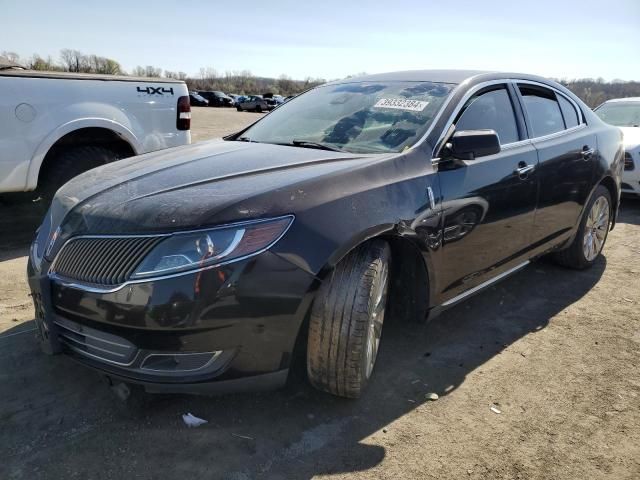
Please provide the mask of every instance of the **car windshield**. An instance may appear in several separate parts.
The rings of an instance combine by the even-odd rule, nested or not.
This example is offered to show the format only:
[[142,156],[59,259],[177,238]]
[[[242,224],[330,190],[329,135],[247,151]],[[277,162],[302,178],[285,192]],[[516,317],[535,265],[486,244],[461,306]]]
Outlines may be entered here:
[[612,125],[620,127],[640,127],[640,101],[635,102],[607,102],[594,111],[602,120]]
[[275,144],[321,146],[355,153],[378,153],[399,152],[415,144],[425,133],[439,109],[453,88],[452,84],[425,82],[356,82],[321,86],[292,99],[275,110],[242,134],[241,140]]

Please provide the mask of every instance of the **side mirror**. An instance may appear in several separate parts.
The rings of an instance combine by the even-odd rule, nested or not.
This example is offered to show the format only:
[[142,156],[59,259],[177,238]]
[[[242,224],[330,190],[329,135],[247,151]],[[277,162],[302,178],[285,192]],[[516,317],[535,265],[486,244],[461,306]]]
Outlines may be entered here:
[[496,154],[501,151],[499,139],[497,133],[493,130],[464,130],[454,132],[449,141],[445,146],[444,151],[447,156],[463,160],[472,160],[479,157]]

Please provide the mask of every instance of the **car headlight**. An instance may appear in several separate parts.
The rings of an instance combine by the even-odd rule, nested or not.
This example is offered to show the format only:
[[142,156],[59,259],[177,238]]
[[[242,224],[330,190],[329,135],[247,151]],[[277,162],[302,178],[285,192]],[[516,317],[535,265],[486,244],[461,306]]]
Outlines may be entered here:
[[131,276],[132,279],[137,279],[170,274],[202,268],[220,263],[243,258],[257,254],[271,247],[286,231],[293,221],[293,215],[274,219],[261,220],[197,231],[173,234],[158,243],[139,265]]

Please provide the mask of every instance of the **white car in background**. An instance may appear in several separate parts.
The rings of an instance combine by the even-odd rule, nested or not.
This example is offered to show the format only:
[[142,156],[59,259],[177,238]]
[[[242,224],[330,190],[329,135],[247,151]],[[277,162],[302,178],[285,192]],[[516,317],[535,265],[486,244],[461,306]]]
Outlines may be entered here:
[[621,186],[622,193],[640,195],[640,97],[632,97],[630,98],[622,98],[609,100],[597,107],[594,111],[602,120],[612,125],[617,126],[623,131],[625,152],[624,169]]

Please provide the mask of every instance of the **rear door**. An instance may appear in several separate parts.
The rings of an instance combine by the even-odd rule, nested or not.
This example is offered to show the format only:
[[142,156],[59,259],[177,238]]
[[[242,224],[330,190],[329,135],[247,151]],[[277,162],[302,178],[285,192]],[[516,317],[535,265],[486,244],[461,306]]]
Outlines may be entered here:
[[501,145],[501,153],[468,161],[444,162],[438,165],[438,175],[441,188],[444,230],[441,254],[442,272],[438,277],[438,290],[445,302],[455,296],[521,263],[530,242],[530,231],[533,225],[537,192],[537,153],[526,137],[526,133],[514,91],[505,84],[492,85],[481,90],[466,101],[454,120],[456,130],[494,129],[498,134]]
[[596,137],[585,124],[582,113],[573,101],[560,92],[533,82],[518,82],[518,95],[524,110],[529,136],[538,153],[538,174],[540,185],[538,204],[531,241],[541,246],[556,243],[571,235],[571,231],[578,221],[592,187],[597,148]]

